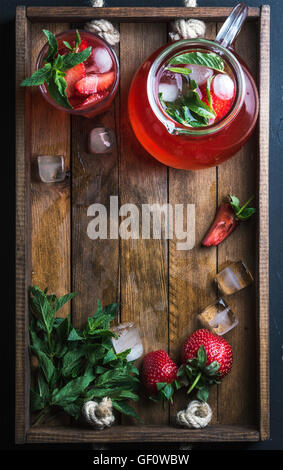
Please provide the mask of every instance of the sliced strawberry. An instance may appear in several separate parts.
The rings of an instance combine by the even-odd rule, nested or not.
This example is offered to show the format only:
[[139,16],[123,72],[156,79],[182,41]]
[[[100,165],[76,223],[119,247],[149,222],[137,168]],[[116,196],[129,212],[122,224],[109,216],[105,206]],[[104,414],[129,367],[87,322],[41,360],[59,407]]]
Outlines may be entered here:
[[81,104],[81,106],[87,106],[91,104],[95,104],[100,102],[109,95],[109,91],[101,91],[103,92],[98,92],[91,95],[86,98]]
[[85,77],[86,73],[84,64],[82,63],[81,63],[67,70],[66,73],[65,79],[67,83],[67,87],[66,92],[68,97],[72,96],[74,94],[75,90],[75,84],[79,81]]
[[80,80],[75,86],[75,88],[79,93],[85,95],[89,95],[101,91],[107,90],[112,84],[114,82],[115,74],[113,71],[107,73],[101,74],[94,74],[88,75]]
[[[232,99],[228,100],[223,100],[216,96],[214,92],[210,90],[212,102],[212,106],[215,113],[216,113],[215,122],[219,121],[221,119],[226,115],[227,115],[230,110],[234,100],[234,96]],[[206,84],[200,87],[200,89],[202,96],[202,101],[207,105],[209,105],[207,97]]]

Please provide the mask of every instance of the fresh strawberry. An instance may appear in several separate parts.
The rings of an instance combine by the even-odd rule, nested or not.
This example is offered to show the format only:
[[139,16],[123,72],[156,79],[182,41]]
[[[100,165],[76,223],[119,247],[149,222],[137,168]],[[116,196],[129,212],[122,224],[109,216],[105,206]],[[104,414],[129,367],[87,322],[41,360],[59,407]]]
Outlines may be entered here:
[[112,71],[102,74],[92,74],[88,75],[80,80],[75,86],[76,90],[81,94],[85,95],[89,95],[97,92],[107,90],[111,86],[113,82],[116,74]]
[[74,94],[75,90],[74,85],[79,81],[85,77],[86,73],[84,64],[82,63],[81,63],[71,68],[66,71],[65,79],[67,83],[67,87],[66,92],[68,97],[72,96]]
[[87,106],[91,104],[93,104],[93,105],[100,102],[109,95],[109,91],[101,91],[103,92],[98,92],[88,96],[81,104],[81,106]]
[[178,367],[164,350],[158,350],[149,353],[144,357],[142,371],[142,379],[145,386],[150,395],[153,395],[155,399],[167,399],[171,401],[174,391],[172,382],[176,381]]
[[253,198],[252,196],[241,208],[239,199],[234,196],[230,196],[230,202],[221,204],[218,209],[214,220],[208,232],[202,241],[202,245],[207,247],[212,246],[217,246],[229,236],[237,227],[240,223],[242,221],[248,220],[255,212],[255,208],[247,207]]
[[178,377],[182,377],[190,387],[187,393],[190,393],[195,387],[197,390],[197,398],[203,401],[207,401],[209,394],[209,387],[215,383],[219,384],[222,378],[228,374],[232,368],[233,358],[232,349],[228,342],[223,338],[215,335],[206,329],[201,329],[196,331],[188,337],[183,346],[182,351],[182,360],[183,364],[178,372]]
[[[234,98],[227,100],[223,100],[216,96],[214,92],[210,90],[212,105],[213,109],[215,113],[215,119],[214,123],[220,120],[225,116],[226,116],[231,108],[232,104],[233,104]],[[207,96],[206,85],[202,85],[200,88],[202,98],[201,98],[204,103],[208,106],[209,106],[208,98]]]

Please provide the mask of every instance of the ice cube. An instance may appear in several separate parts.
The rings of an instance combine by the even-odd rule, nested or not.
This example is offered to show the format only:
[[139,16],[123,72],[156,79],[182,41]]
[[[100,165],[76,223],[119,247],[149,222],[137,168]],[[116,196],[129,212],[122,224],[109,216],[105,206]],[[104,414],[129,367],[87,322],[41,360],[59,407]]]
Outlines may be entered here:
[[253,281],[253,277],[251,273],[247,267],[242,261],[237,261],[239,262],[232,263],[217,274],[215,278],[215,281],[220,291],[225,295],[230,295],[235,293],[251,284]]
[[93,54],[93,58],[94,62],[97,67],[99,72],[102,73],[108,72],[112,67],[112,59],[109,53],[105,48],[98,47],[94,49]]
[[121,324],[113,328],[114,334],[115,332],[119,339],[112,338],[112,344],[114,349],[117,354],[129,349],[132,351],[128,354],[127,359],[129,361],[134,361],[140,357],[143,353],[143,347],[138,330],[131,321],[127,323]]
[[235,315],[230,308],[222,298],[219,298],[215,303],[210,305],[203,310],[198,316],[200,322],[202,326],[210,330],[215,334],[220,336],[228,332],[238,324],[238,320]]
[[195,81],[197,81],[196,82],[198,86],[202,86],[208,79],[210,77],[214,74],[212,69],[197,65],[190,64],[185,66],[190,69],[191,73],[189,74],[189,78]]
[[162,99],[165,101],[169,102],[173,102],[177,99],[178,95],[178,89],[177,85],[173,84],[164,83],[160,83],[159,86],[159,93],[162,93]]
[[66,175],[64,168],[64,156],[48,156],[43,155],[37,157],[39,174],[41,180],[45,183],[50,183],[59,182],[64,180]]
[[88,138],[88,147],[89,153],[96,154],[103,154],[112,152],[115,145],[115,141],[116,141],[114,132],[110,129],[102,128],[93,128],[90,132]]
[[233,98],[234,92],[234,83],[230,76],[226,74],[219,74],[214,77],[214,78],[212,82],[213,91],[217,97],[223,100],[229,100]]

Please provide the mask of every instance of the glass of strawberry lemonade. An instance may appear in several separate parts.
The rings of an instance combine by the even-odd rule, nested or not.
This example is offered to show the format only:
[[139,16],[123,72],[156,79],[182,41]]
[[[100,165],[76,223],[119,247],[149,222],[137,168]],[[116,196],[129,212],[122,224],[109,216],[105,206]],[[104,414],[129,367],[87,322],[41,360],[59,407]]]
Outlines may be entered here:
[[[72,52],[76,53],[81,52],[87,48],[91,47],[91,52],[88,58],[84,61],[67,69],[64,78],[67,84],[66,93],[68,101],[70,106],[61,105],[51,94],[47,88],[46,83],[40,84],[39,88],[44,98],[56,108],[72,114],[79,115],[90,118],[107,110],[110,106],[117,92],[119,80],[119,65],[117,57],[113,49],[100,37],[92,33],[81,30],[79,30],[79,45],[76,41],[78,31],[74,30],[69,30],[55,36],[57,41],[58,56],[64,56]],[[47,55],[50,48],[50,44],[46,43],[39,54],[36,65],[36,69],[39,70],[44,66]]]

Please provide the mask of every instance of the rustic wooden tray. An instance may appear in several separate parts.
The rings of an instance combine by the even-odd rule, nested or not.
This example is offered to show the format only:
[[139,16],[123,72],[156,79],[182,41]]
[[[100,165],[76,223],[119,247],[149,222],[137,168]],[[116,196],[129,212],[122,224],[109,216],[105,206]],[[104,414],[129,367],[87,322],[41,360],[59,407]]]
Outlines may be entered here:
[[[237,51],[247,63],[258,82],[260,97],[260,116],[256,132],[236,157],[216,168],[194,172],[177,170],[163,166],[146,154],[133,135],[127,115],[127,95],[133,74],[144,58],[168,40],[168,21],[178,17],[202,17],[207,23],[207,37],[214,38],[221,23],[230,12],[231,8],[74,8],[24,7],[17,7],[16,32],[17,95],[16,157],[17,161],[17,272],[16,328],[17,336],[16,393],[16,442],[67,442],[162,441],[255,441],[269,437],[268,228],[269,56],[269,7],[250,8],[248,20],[237,41]],[[139,425],[124,419],[118,431],[116,427],[101,432],[75,427],[68,422],[54,422],[52,426],[32,427],[29,412],[28,308],[27,301],[27,287],[33,283],[61,295],[72,290],[81,293],[72,304],[72,319],[76,325],[82,324],[93,311],[98,297],[105,304],[118,300],[121,304],[120,321],[135,321],[140,330],[146,351],[161,348],[168,349],[176,359],[183,339],[197,327],[196,312],[217,298],[211,280],[218,268],[228,260],[244,259],[255,275],[256,282],[253,286],[228,299],[239,318],[239,325],[226,335],[233,348],[235,360],[231,373],[218,388],[214,387],[209,400],[214,410],[213,424],[203,430],[176,429],[174,422],[175,413],[187,403],[184,395],[178,394],[173,407],[162,409],[161,405],[142,401],[137,406],[145,424]],[[94,17],[108,18],[120,25],[121,41],[118,50],[121,68],[120,92],[110,111],[90,122],[83,118],[69,116],[48,105],[37,90],[25,90],[19,87],[20,81],[34,69],[36,58],[44,40],[41,30],[46,27],[55,33],[66,30],[74,23],[82,23]],[[119,195],[120,203],[191,203],[196,205],[196,247],[190,251],[177,251],[175,240],[101,240],[94,242],[87,237],[87,206],[96,201],[108,206],[110,195]],[[226,242],[217,248],[201,249],[200,242],[222,198],[229,193],[235,193],[244,201],[253,191],[258,195],[256,220],[240,227]],[[78,141],[90,125],[102,125],[115,129],[118,140],[118,152],[108,157],[90,159],[83,155],[83,168],[78,157]],[[71,178],[60,184],[44,185],[38,181],[35,161],[38,154],[64,154]]]

